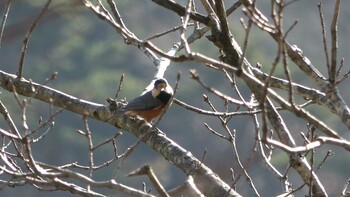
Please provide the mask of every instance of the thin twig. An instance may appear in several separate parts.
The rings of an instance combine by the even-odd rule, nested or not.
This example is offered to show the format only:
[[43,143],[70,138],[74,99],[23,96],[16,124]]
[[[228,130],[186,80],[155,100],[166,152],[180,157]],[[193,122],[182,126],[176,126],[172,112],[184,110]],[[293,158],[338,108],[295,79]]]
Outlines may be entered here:
[[0,49],[2,45],[2,40],[3,36],[6,23],[7,19],[10,9],[12,1],[13,0],[7,0],[5,7],[5,10],[3,15],[1,24],[0,29]]
[[[227,126],[228,122],[227,119],[224,118],[219,116],[220,117],[218,117],[221,122],[221,124],[228,134],[229,136],[229,141],[232,147],[235,159],[238,163],[240,167],[247,179],[247,181],[249,185],[253,190],[256,196],[260,196],[254,184],[252,179],[248,173],[245,167],[242,163],[237,149],[236,142],[236,131],[234,128],[232,132],[231,131]],[[208,97],[209,96],[203,95],[204,99],[204,100],[210,107],[213,111],[217,111],[213,104],[210,101]],[[234,181],[233,186],[239,180],[235,179],[235,183]]]
[[[336,77],[340,76],[341,71],[344,66],[344,62],[345,60],[346,59],[342,58],[340,64],[340,65],[336,73]],[[337,83],[335,84],[338,84],[338,80]]]
[[[91,136],[91,132],[88,124],[87,117],[85,116],[83,116],[84,129],[85,131],[83,132],[86,138],[88,143],[88,147],[89,163],[89,177],[92,178],[93,176],[94,157],[93,146],[92,138]],[[91,185],[88,184],[87,187],[87,191],[90,192],[91,190]]]
[[92,149],[93,151],[102,146],[114,140],[120,136],[124,134],[121,132],[117,132],[114,136],[108,139],[107,139],[99,144],[93,147]]
[[1,101],[0,99],[0,112],[3,116],[6,122],[9,127],[12,134],[16,135],[18,139],[21,139],[22,138],[14,122],[13,121],[11,116],[6,107]]
[[320,170],[323,165],[324,163],[325,165],[326,160],[335,154],[333,151],[329,150],[328,150],[325,156],[321,162],[320,163],[315,171],[316,171]]
[[152,168],[149,164],[147,164],[142,167],[135,170],[129,173],[127,176],[128,176],[147,175],[158,192],[161,196],[162,197],[170,197],[169,195],[161,184],[159,180],[155,174]]
[[[175,98],[174,101],[174,103],[186,109],[190,110],[199,114],[207,115],[212,116],[223,116],[225,117],[243,115],[250,115],[254,114],[261,113],[261,110],[240,111],[230,112],[226,112],[210,111],[198,108],[194,106],[188,104],[180,100]],[[278,108],[281,109],[283,108]]]
[[230,138],[223,135],[219,133],[213,129],[206,123],[204,123],[204,126],[215,135],[228,141],[232,140]]
[[208,15],[213,14],[211,15],[216,15],[216,14],[213,7],[211,5],[208,1],[209,0],[201,0],[201,3],[205,9]]
[[182,19],[182,28],[180,28],[180,34],[181,42],[185,49],[185,51],[187,54],[191,53],[191,50],[188,43],[185,35],[187,28],[190,17],[189,18],[192,8],[192,1],[194,0],[188,0],[188,5],[187,3],[185,15]]
[[125,75],[124,73],[123,73],[120,78],[119,85],[115,95],[114,99],[117,99],[120,92],[122,88],[123,83]]
[[45,137],[49,131],[50,131],[54,128],[55,122],[53,121],[51,121],[51,123],[49,127],[48,127],[44,133],[43,131],[43,135],[42,133],[38,138],[32,140],[33,143],[35,143],[39,141]]
[[52,0],[48,0],[46,4],[44,6],[39,14],[36,18],[32,23],[27,33],[23,42],[22,47],[20,59],[18,71],[17,76],[17,78],[22,78],[23,74],[23,68],[25,61],[25,57],[30,39],[33,31],[37,25],[39,21],[43,16],[48,9],[49,6]]
[[340,0],[336,0],[334,11],[333,20],[331,26],[331,41],[332,45],[331,58],[330,73],[329,80],[332,85],[335,85],[336,80],[337,60],[338,41],[338,32],[337,28],[339,16],[340,6]]
[[[182,28],[182,25],[178,25],[180,26],[177,26],[163,32],[155,34],[155,35],[148,37],[145,39],[143,40],[146,41],[150,41],[154,39],[158,38],[172,32],[174,32]],[[187,26],[192,26],[195,24],[193,23],[188,23]]]
[[[260,140],[259,142],[257,135],[260,133],[256,132],[256,136],[254,144],[252,147],[249,155],[244,163],[245,168],[248,169],[250,165],[251,163],[252,165],[252,162],[258,148],[259,144]],[[233,182],[234,183],[237,183],[236,179],[240,179],[241,175],[241,173],[238,173],[238,175]],[[256,116],[254,113],[253,117]],[[237,184],[233,184],[235,185]]]
[[238,105],[242,105],[255,106],[258,104],[252,103],[245,103],[241,101],[240,101],[222,93],[219,91],[213,88],[206,85],[200,78],[196,71],[197,70],[191,69],[189,70],[190,74],[192,80],[193,79],[199,83],[199,84],[210,92],[214,94],[225,101],[230,101],[228,102]]
[[[310,163],[310,167],[311,167],[310,171],[309,188],[309,196],[312,196],[313,192],[312,190],[314,183],[314,181],[312,177],[312,173],[314,173],[314,171],[315,165],[314,167],[315,159],[315,149],[313,149],[311,150]],[[315,137],[314,135],[315,133],[314,134],[315,130],[315,127],[312,125],[307,126],[309,127],[308,129],[310,134],[309,137],[311,141],[313,141]]]
[[239,62],[240,60],[239,65],[240,69],[243,65],[246,54],[247,51],[249,38],[253,22],[251,18],[249,18],[248,23],[247,27],[246,25],[245,27],[243,19],[241,19],[241,23],[245,30],[245,38],[243,44],[242,52]]
[[[118,10],[117,6],[114,0],[107,0],[107,2],[109,5],[111,9],[116,21],[122,28],[126,30],[129,35],[130,35],[134,34],[129,30],[128,29],[124,23],[122,19],[121,15]],[[124,39],[127,39],[127,36],[122,34],[124,37]],[[100,5],[102,5],[103,6],[101,2],[100,1]],[[106,12],[107,12],[106,8],[105,11]],[[110,17],[112,18],[111,14]]]
[[39,121],[39,125],[34,129],[30,131],[25,135],[24,136],[25,138],[35,134],[40,131],[40,130],[48,125],[49,125],[49,127],[41,136],[36,139],[33,139],[32,141],[33,143],[38,141],[46,135],[54,126],[54,122],[55,116],[56,116],[61,113],[66,109],[63,108],[54,112],[51,112],[50,117],[45,121],[41,120]]
[[288,35],[292,30],[298,23],[298,20],[295,20],[294,22],[289,28],[284,35],[284,39],[286,39]]
[[344,81],[348,78],[349,78],[350,74],[350,70],[345,74],[344,75],[340,80],[338,80],[336,85],[337,85]]
[[326,31],[324,17],[322,7],[322,3],[319,3],[318,6],[320,18],[322,32],[322,36],[324,51],[326,60],[326,64],[328,69],[328,73],[330,76],[330,66],[328,50],[327,46],[326,35]]
[[[271,164],[269,156],[266,156],[262,139],[261,138],[260,126],[257,115],[253,115],[253,120],[255,128],[257,139],[259,146],[260,152],[264,162],[268,169],[270,169],[275,176],[280,180],[284,178],[285,176],[281,175],[283,174],[281,173]],[[263,135],[266,137],[265,141],[267,138],[267,134],[265,134]]]
[[288,99],[292,107],[296,106],[295,105],[294,100],[294,93],[293,89],[292,80],[290,72],[288,65],[287,57],[287,53],[285,47],[283,46],[282,54],[282,58],[283,62],[284,72],[289,83],[288,84]]

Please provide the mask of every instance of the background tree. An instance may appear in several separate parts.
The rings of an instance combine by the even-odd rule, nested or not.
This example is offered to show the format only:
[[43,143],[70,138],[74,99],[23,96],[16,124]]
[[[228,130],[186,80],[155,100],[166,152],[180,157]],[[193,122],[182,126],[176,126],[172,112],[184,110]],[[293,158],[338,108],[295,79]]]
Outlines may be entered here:
[[[314,1],[277,1],[263,2],[239,1],[231,3],[220,1],[158,1],[146,2],[58,1],[14,2],[8,0],[0,3],[4,11],[1,28],[1,62],[0,83],[4,90],[0,98],[0,111],[3,116],[0,129],[2,139],[0,175],[3,193],[8,194],[39,191],[60,195],[69,193],[88,196],[124,195],[128,196],[175,195],[235,196],[308,195],[324,196],[331,195],[347,195],[347,155],[350,148],[347,131],[350,124],[346,80],[348,73],[344,59],[347,43],[341,37],[349,28],[340,26],[349,14],[347,3],[338,1],[321,3]],[[113,115],[118,107],[138,94],[153,78],[164,76],[173,83],[175,91],[174,104],[154,123],[150,124],[136,117]],[[130,172],[130,176],[147,174],[151,179],[124,177]],[[129,132],[115,131],[116,127]]]

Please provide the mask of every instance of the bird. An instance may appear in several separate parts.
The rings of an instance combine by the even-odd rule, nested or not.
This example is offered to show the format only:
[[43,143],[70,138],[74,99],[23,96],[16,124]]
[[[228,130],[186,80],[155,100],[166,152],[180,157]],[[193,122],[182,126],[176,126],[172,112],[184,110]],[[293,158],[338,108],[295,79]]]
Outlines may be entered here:
[[153,84],[151,83],[141,95],[133,99],[126,105],[120,108],[118,112],[129,115],[134,115],[144,118],[147,122],[151,122],[154,119],[159,116],[170,100],[173,95],[173,91],[171,87],[165,78],[159,78],[155,79]]

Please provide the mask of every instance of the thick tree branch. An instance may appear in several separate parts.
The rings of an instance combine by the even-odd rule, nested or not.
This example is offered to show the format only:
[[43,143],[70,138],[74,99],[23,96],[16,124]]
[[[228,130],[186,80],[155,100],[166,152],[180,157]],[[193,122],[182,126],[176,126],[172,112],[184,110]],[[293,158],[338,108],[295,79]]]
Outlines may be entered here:
[[6,73],[7,72],[0,71],[0,86],[6,90],[11,92],[16,91],[16,93],[27,97],[31,97],[59,107],[64,108],[75,113],[92,118],[102,120],[109,118],[111,114],[107,106],[83,100],[64,93],[56,90],[49,87],[34,83],[24,79],[19,79],[14,75]]
[[230,186],[225,183],[214,173],[200,161],[194,157],[191,153],[178,145],[173,141],[165,136],[163,132],[156,128],[153,128],[153,126],[142,119],[138,119],[137,117],[123,116],[121,118],[117,118],[114,120],[110,119],[112,124],[117,125],[126,130],[129,131],[139,138],[143,137],[143,142],[150,146],[154,150],[162,155],[174,165],[183,171],[187,176],[191,175],[194,179],[197,186],[204,195],[229,196],[241,196],[229,187]]
[[241,196],[233,190],[214,173],[200,161],[193,156],[190,152],[184,149],[168,138],[161,131],[145,121],[136,117],[132,117],[125,115],[112,118],[112,113],[107,106],[82,100],[50,88],[46,86],[42,86],[23,79],[16,79],[16,76],[0,71],[0,86],[9,91],[16,91],[16,93],[21,95],[34,98],[66,109],[78,114],[98,120],[107,122],[115,126],[130,132],[140,139],[142,137],[143,142],[150,146],[154,150],[162,155],[173,164],[184,172],[187,176],[192,175],[199,189],[206,195],[216,194],[219,196]]

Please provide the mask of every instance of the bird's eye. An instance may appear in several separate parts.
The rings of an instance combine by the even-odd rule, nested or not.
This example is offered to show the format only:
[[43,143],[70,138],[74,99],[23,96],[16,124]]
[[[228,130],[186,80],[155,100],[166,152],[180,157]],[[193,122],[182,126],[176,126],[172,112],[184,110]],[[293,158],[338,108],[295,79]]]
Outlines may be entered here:
[[157,88],[162,89],[166,88],[166,84],[162,84],[164,83],[160,84],[157,86]]

